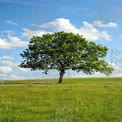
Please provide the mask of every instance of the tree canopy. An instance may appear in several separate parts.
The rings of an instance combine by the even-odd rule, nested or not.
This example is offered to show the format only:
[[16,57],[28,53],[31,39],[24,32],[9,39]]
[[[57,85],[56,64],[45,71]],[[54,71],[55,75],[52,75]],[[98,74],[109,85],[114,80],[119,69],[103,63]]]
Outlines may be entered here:
[[94,42],[90,42],[85,39],[82,35],[72,33],[62,32],[57,32],[55,33],[49,34],[49,33],[42,36],[41,37],[37,36],[35,38],[35,36],[31,38],[27,49],[22,52],[24,53],[20,54],[23,58],[24,59],[19,66],[23,68],[29,68],[32,70],[44,70],[45,73],[48,73],[49,70],[54,69],[59,71],[60,72],[59,83],[61,83],[63,78],[63,76],[67,70],[74,70],[78,72],[82,71],[87,74],[93,74],[96,72],[105,73],[103,74],[110,75],[108,74],[112,73],[113,69],[109,63],[102,59],[107,55],[108,48],[99,44],[98,45]]

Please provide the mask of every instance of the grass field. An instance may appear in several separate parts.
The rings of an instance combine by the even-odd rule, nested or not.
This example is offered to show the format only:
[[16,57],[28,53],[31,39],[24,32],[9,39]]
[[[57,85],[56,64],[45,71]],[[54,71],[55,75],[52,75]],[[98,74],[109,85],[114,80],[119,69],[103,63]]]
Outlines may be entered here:
[[28,80],[14,81],[0,81],[0,122],[122,122],[122,78],[80,78],[75,79],[71,78],[73,79],[64,79],[63,84],[57,84],[57,79]]

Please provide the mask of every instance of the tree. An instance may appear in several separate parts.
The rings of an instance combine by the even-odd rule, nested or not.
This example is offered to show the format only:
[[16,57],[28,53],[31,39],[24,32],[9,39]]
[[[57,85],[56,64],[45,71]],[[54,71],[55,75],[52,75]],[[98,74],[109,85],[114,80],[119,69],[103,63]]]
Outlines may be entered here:
[[98,45],[93,42],[89,42],[82,36],[78,34],[69,33],[63,32],[56,32],[58,33],[46,34],[41,37],[35,36],[31,38],[27,49],[21,54],[20,54],[24,59],[24,60],[19,66],[23,68],[31,68],[31,70],[44,70],[45,73],[48,73],[48,70],[54,69],[59,71],[60,73],[59,81],[57,82],[61,83],[64,75],[67,70],[74,70],[78,72],[82,71],[87,74],[93,74],[96,72],[100,72],[105,74],[108,75],[111,73],[112,73],[113,69],[107,62],[102,59],[102,58],[106,56],[108,49],[106,46],[103,46],[99,44]]

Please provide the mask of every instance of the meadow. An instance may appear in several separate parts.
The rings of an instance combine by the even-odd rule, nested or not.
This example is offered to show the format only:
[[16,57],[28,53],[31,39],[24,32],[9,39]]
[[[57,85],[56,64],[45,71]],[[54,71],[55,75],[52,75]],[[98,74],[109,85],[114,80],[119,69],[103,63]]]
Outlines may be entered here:
[[0,122],[122,122],[122,78],[65,78],[62,84],[58,84],[56,79],[49,79],[17,80],[0,81]]

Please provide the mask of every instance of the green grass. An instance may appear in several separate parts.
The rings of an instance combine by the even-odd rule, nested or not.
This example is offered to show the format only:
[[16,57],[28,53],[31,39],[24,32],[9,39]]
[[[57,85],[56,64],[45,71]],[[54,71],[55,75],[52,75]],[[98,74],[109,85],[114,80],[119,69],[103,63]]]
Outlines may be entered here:
[[12,81],[0,81],[0,122],[122,122],[122,78],[81,78],[83,79],[78,78],[74,79],[73,78],[69,79],[64,79],[64,80],[63,84],[57,84],[57,79],[28,80]]

